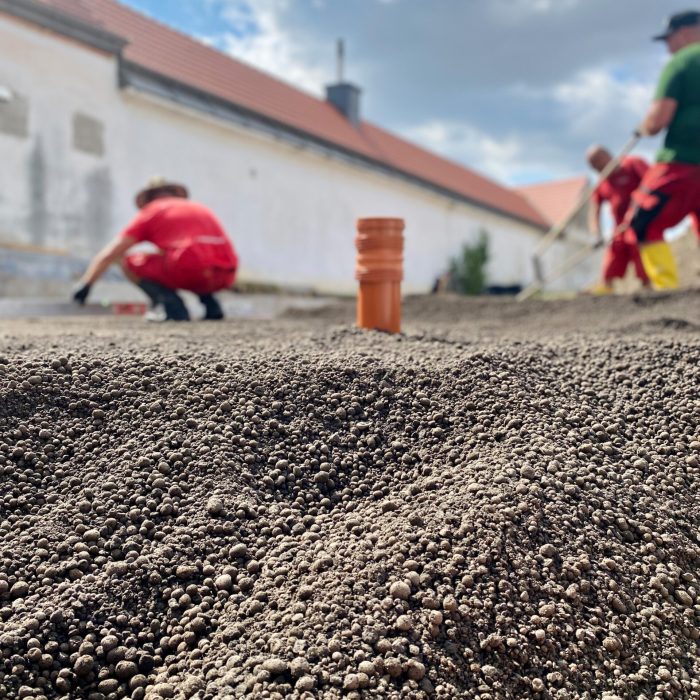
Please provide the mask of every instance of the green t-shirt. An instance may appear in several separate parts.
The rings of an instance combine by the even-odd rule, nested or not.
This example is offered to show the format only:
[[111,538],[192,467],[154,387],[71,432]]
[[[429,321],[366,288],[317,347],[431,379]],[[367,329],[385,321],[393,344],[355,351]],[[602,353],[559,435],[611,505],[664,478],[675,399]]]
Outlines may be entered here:
[[678,102],[677,112],[667,132],[664,145],[657,155],[658,163],[678,162],[694,164],[700,164],[700,44],[693,44],[677,52],[669,62],[662,73],[656,93],[656,100],[671,98]]

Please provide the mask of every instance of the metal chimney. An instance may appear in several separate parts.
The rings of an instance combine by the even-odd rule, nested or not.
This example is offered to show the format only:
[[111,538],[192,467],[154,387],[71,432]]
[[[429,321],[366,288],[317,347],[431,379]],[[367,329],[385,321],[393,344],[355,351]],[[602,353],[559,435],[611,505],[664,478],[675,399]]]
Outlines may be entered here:
[[331,104],[355,126],[359,126],[361,121],[360,114],[360,99],[361,91],[357,86],[345,81],[344,77],[345,63],[345,48],[343,39],[339,39],[337,45],[337,83],[326,87],[326,99]]

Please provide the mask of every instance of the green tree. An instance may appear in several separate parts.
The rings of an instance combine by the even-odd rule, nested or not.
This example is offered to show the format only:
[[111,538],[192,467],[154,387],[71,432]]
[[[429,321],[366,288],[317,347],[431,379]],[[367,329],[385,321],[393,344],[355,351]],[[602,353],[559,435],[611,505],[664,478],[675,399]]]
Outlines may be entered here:
[[459,293],[466,295],[477,295],[482,293],[486,286],[486,264],[489,258],[489,234],[482,229],[475,244],[464,244],[459,255],[452,258],[450,262],[450,278],[452,288]]

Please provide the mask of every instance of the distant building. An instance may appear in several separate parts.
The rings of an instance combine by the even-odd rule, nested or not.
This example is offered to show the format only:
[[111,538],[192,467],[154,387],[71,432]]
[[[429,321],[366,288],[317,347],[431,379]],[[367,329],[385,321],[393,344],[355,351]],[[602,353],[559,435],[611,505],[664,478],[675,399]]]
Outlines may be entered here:
[[[541,214],[547,221],[553,224],[563,221],[572,212],[574,207],[582,198],[590,184],[589,179],[584,175],[563,180],[547,182],[517,188],[517,192],[524,196]],[[575,218],[569,228],[569,235],[588,236],[587,228],[588,207],[584,207]]]
[[[526,284],[532,279],[531,254],[553,218],[531,190],[515,191],[414,145],[362,119],[359,88],[345,82],[329,86],[326,101],[317,99],[111,0],[0,0],[0,293],[15,289],[11,280],[26,275],[49,282],[66,282],[92,253],[113,237],[134,213],[133,194],[154,173],[187,183],[194,198],[212,207],[231,233],[242,257],[242,280],[342,293],[354,290],[354,221],[361,216],[402,216],[406,221],[405,291],[428,291],[464,242],[474,241],[482,229],[490,236],[489,283],[504,286]],[[578,286],[593,276],[591,264],[559,282],[560,289]],[[570,236],[551,252],[562,259],[581,244]]]

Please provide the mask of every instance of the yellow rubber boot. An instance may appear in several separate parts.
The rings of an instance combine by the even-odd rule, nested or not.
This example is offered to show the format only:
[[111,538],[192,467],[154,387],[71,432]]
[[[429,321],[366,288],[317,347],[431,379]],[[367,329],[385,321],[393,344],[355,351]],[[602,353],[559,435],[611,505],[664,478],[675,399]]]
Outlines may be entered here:
[[639,248],[642,261],[645,269],[654,289],[661,290],[677,289],[679,285],[678,275],[675,260],[670,246],[662,241],[654,243],[644,244]]

